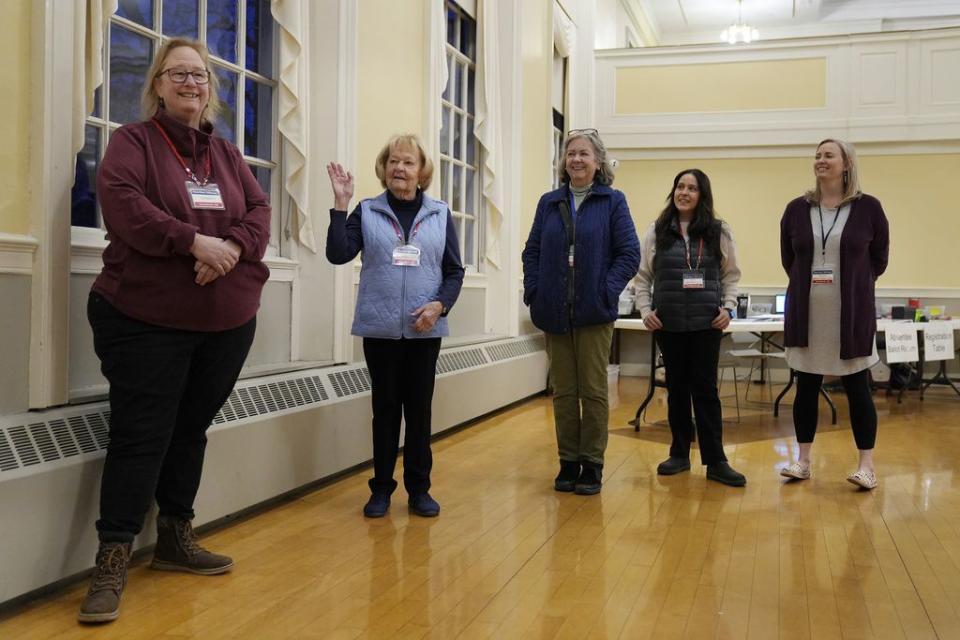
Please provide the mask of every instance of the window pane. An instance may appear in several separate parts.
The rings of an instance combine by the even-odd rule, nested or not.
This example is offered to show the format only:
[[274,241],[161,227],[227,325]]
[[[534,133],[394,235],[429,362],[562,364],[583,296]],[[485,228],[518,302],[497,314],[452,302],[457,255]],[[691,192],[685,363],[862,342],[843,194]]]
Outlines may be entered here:
[[94,105],[93,110],[91,115],[97,117],[101,117],[102,101],[102,94],[103,86],[101,85],[96,88],[94,95]]
[[213,54],[233,63],[237,62],[237,0],[209,0],[207,11],[207,44]]
[[454,95],[453,100],[454,105],[463,108],[462,82],[463,72],[462,63],[454,61],[454,74],[453,78],[454,84]]
[[441,111],[442,117],[441,115],[440,145],[440,153],[446,155],[450,155],[449,147],[450,141],[450,127],[449,122],[451,115],[451,110],[449,107],[443,106]]
[[463,167],[455,165],[453,167],[452,194],[452,199],[450,203],[451,208],[457,211],[462,211],[461,194],[461,187]]
[[145,77],[152,59],[152,48],[150,39],[132,32],[116,24],[112,24],[110,30],[110,110],[109,119],[120,124],[126,124],[140,120],[140,95]]
[[449,172],[450,162],[446,160],[441,160],[441,199],[449,205],[451,201],[450,194],[450,179]]
[[250,166],[261,188],[269,198],[271,191],[271,177],[272,171],[270,168],[259,166]]
[[269,2],[265,0],[249,0],[247,6],[246,23],[246,68],[266,76],[272,76],[273,32],[273,22],[270,12]]
[[475,238],[476,222],[473,218],[468,218],[464,220],[464,254],[462,258],[464,264],[476,266],[478,261],[476,253],[476,242]]
[[100,128],[88,125],[85,128],[85,145],[76,158],[75,180],[71,193],[71,222],[72,226],[93,227],[98,227],[99,223],[97,218],[96,205],[95,178],[100,156]]
[[236,144],[236,123],[237,101],[237,74],[219,67],[214,67],[214,71],[219,79],[219,96],[222,103],[222,109],[215,125],[215,130],[218,135]]
[[468,214],[474,214],[475,212],[474,196],[475,192],[476,172],[472,169],[467,169],[466,174],[466,194],[463,211]]
[[198,0],[163,0],[163,33],[168,36],[183,36],[196,39],[198,35]]
[[119,0],[116,14],[120,16],[147,27],[153,28],[153,0]]
[[451,155],[456,159],[461,160],[463,159],[463,155],[461,145],[462,116],[458,113],[454,113],[453,136],[453,147]]
[[468,80],[467,103],[466,111],[472,115],[476,113],[475,108],[475,70],[471,67],[468,71]]
[[272,120],[272,88],[267,85],[248,79],[245,83],[244,136],[244,154],[268,160],[272,159],[271,138],[273,129]]
[[476,138],[473,131],[474,122],[472,118],[466,118],[466,126],[467,130],[465,134],[466,144],[467,142],[466,158],[466,162],[471,165],[475,165],[476,163],[475,159],[476,151]]
[[457,45],[456,39],[457,35],[456,21],[457,19],[457,11],[448,5],[447,12],[447,42],[456,47]]
[[460,43],[459,48],[465,55],[471,59],[475,59],[475,47],[476,27],[473,19],[465,15],[461,15]]
[[451,54],[447,53],[447,72],[448,76],[446,85],[445,85],[442,97],[445,100],[450,101],[450,89],[452,81],[453,75],[452,77],[451,66],[453,63],[453,59]]

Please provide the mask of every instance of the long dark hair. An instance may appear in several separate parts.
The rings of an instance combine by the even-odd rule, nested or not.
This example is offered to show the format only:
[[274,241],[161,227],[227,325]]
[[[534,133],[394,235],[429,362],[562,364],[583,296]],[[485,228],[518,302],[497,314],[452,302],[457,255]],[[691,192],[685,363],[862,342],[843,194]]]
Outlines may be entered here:
[[681,178],[688,174],[693,176],[697,183],[699,191],[699,200],[688,228],[688,235],[692,238],[703,238],[705,245],[719,257],[720,253],[719,243],[721,223],[714,210],[712,187],[709,178],[703,171],[694,168],[681,171],[675,176],[671,189],[667,196],[665,207],[658,217],[655,224],[656,246],[658,250],[665,250],[671,246],[679,236],[674,226],[674,222],[678,217],[679,212],[674,202],[674,194]]

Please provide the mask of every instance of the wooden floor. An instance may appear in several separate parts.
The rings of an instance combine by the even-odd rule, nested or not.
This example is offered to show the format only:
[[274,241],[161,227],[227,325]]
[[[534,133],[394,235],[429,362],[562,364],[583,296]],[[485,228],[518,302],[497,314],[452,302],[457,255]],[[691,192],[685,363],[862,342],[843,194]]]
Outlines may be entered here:
[[[667,455],[668,432],[664,426],[626,427],[645,381],[627,378],[620,381],[620,405],[613,412],[602,494],[590,498],[552,491],[556,465],[550,400],[538,397],[435,444],[434,494],[443,506],[439,519],[410,517],[400,490],[388,518],[365,521],[359,512],[367,496],[366,471],[206,537],[205,545],[235,557],[236,569],[227,576],[205,577],[150,571],[142,562],[131,571],[119,621],[102,627],[82,627],[74,617],[86,587],[82,583],[7,615],[0,622],[0,638],[446,638],[960,638],[960,497],[954,472],[960,457],[960,399],[940,390],[899,405],[877,393],[880,428],[876,458],[880,486],[875,492],[860,492],[843,479],[855,468],[855,449],[841,400],[841,426],[821,428],[814,451],[813,480],[787,484],[776,473],[795,450],[789,409],[776,421],[763,404],[752,404],[740,424],[726,423],[727,452],[732,464],[749,477],[745,490],[706,482],[702,466],[676,477],[658,478],[654,466]],[[663,421],[664,398],[658,395],[646,418]],[[2,541],[8,554],[16,541]]]

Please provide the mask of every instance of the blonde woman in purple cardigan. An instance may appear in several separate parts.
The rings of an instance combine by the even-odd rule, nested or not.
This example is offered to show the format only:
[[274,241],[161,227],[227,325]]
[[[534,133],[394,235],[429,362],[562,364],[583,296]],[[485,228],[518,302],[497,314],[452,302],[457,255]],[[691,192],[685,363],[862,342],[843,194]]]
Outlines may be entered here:
[[859,456],[858,469],[846,479],[867,491],[877,486],[872,455],[876,440],[877,417],[870,389],[868,369],[878,361],[875,338],[875,280],[886,270],[889,248],[889,225],[879,200],[860,191],[855,149],[843,140],[827,139],[818,144],[813,165],[816,187],[788,204],[781,221],[781,258],[789,279],[785,320],[785,344],[788,365],[797,373],[797,390],[793,411],[799,453],[797,460],[781,470],[781,475],[800,481],[811,477],[810,455],[817,425],[819,391],[824,375],[840,377],[849,402],[851,424]]

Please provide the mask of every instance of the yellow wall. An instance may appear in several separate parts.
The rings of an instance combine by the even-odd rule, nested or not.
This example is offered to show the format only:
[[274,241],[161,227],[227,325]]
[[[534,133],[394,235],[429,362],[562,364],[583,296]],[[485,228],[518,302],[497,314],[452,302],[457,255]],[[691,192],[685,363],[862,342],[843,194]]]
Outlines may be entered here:
[[553,41],[552,36],[552,0],[524,0],[522,8],[522,71],[523,85],[521,170],[523,174],[521,197],[520,226],[521,243],[525,242],[534,217],[536,206],[540,196],[552,187],[552,170],[550,163],[552,140],[551,82]]
[[356,177],[356,200],[376,195],[383,190],[374,172],[374,163],[377,154],[390,136],[396,133],[415,133],[423,137],[427,49],[426,2],[387,0],[364,0],[358,3],[357,154],[353,172]]
[[[614,186],[625,192],[639,233],[643,233],[663,207],[674,176],[681,170],[694,167],[704,170],[711,179],[717,212],[732,226],[743,271],[742,286],[785,286],[786,280],[779,259],[779,221],[786,203],[812,185],[812,158],[774,158],[726,159],[621,161]],[[960,221],[952,191],[947,187],[960,173],[960,154],[860,156],[861,181],[864,191],[880,198],[890,222],[891,234],[890,265],[877,285],[889,288],[957,288],[960,284],[956,271],[948,266],[955,263],[955,238],[960,237]]]
[[28,180],[29,153],[30,71],[29,49],[30,45],[30,0],[4,0],[0,5],[0,22],[3,26],[3,35],[0,39],[0,86],[4,87],[5,99],[0,102],[0,139],[3,143],[0,147],[0,232],[27,234],[30,226]]
[[703,64],[644,66],[618,68],[616,74],[616,92],[615,113],[620,114],[733,111],[746,110],[818,108],[826,107],[826,87],[827,69],[825,57],[807,59],[777,60]]

